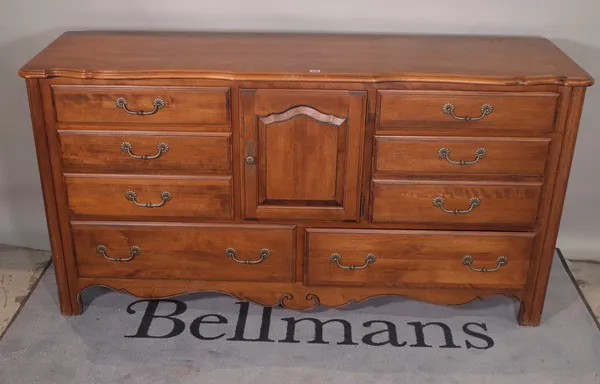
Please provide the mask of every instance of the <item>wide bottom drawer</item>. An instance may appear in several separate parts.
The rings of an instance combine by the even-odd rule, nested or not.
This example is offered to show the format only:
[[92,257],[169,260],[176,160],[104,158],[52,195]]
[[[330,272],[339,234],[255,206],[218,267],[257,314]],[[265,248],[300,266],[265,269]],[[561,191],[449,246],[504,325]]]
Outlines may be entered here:
[[305,283],[309,285],[422,286],[448,285],[466,287],[524,288],[527,272],[535,235],[531,233],[476,232],[375,230],[353,230],[307,229],[307,242],[308,265],[306,269]]
[[241,225],[207,224],[139,223],[72,222],[73,235],[78,272],[80,277],[149,278],[207,280],[287,282],[292,281],[294,255],[295,251],[295,225]]

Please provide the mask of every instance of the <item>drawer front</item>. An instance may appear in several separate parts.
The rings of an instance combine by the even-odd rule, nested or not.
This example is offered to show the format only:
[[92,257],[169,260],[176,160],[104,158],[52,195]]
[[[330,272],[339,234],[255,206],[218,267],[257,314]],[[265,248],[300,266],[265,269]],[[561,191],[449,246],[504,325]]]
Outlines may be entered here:
[[231,168],[230,157],[230,134],[138,134],[129,132],[67,131],[60,131],[60,141],[63,167],[65,171],[153,173],[168,172],[181,174],[211,172],[229,173]]
[[[232,187],[230,177],[210,177],[184,178],[160,177],[146,178],[133,176],[111,177],[93,177],[68,174],[65,178],[67,189],[69,207],[72,215],[77,216],[112,217],[188,217],[200,220],[205,219],[233,219]],[[145,206],[146,202],[152,206]]]
[[493,174],[540,175],[544,173],[550,139],[502,138],[485,138],[419,137],[385,136],[377,136],[375,152],[375,170],[379,172],[455,173],[462,174],[478,174],[489,173]]
[[54,85],[53,91],[57,122],[62,123],[126,123],[149,124],[211,124],[228,125],[230,121],[229,106],[229,88],[177,87],[143,87],[121,86],[94,86]]
[[[504,130],[512,132],[527,130],[538,131],[551,131],[553,128],[558,94],[552,93],[533,93],[465,92],[417,91],[380,91],[379,96],[380,111],[379,128],[398,128],[407,127],[473,129],[487,128]],[[467,121],[464,117],[472,118]]]
[[373,200],[372,223],[427,223],[435,226],[441,224],[447,226],[471,224],[478,224],[484,226],[501,226],[530,227],[535,225],[542,183],[513,183],[491,184],[459,182],[417,182],[398,180],[374,180],[372,187]]
[[[295,227],[290,225],[248,225],[190,224],[156,223],[152,224],[126,223],[105,223],[95,224],[75,221],[72,225],[78,272],[81,277],[154,278],[242,281],[267,281],[288,282],[292,280],[295,240]],[[121,261],[111,260],[119,257]]]
[[[351,285],[396,286],[407,285],[422,286],[449,285],[466,287],[523,288],[526,281],[528,265],[533,246],[534,234],[477,232],[366,230],[349,230],[307,229],[308,264],[306,280],[309,285]],[[489,272],[481,272],[480,268],[488,268]]]

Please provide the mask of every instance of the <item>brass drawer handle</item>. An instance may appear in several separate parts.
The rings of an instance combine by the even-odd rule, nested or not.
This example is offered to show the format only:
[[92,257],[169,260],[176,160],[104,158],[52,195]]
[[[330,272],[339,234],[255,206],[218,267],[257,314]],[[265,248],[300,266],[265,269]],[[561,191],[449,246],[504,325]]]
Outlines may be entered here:
[[237,254],[236,250],[233,248],[227,248],[225,251],[225,255],[229,258],[233,259],[235,262],[243,264],[258,264],[262,262],[269,257],[270,257],[271,253],[270,249],[264,248],[259,251],[259,253],[260,258],[257,260],[240,260],[236,258],[236,254]]
[[353,265],[347,266],[340,264],[341,259],[341,255],[337,253],[334,253],[329,256],[331,264],[332,263],[333,263],[337,264],[340,268],[348,270],[353,270],[364,269],[370,264],[374,263],[376,260],[376,255],[374,254],[366,254],[365,257],[365,264],[361,266],[355,266]]
[[127,258],[123,258],[117,257],[113,258],[108,256],[107,253],[107,247],[104,245],[98,245],[96,248],[96,253],[100,254],[101,255],[106,259],[110,261],[123,262],[130,261],[135,257],[141,254],[141,252],[142,252],[140,247],[135,245],[130,248],[130,256]]
[[121,151],[127,153],[131,157],[137,159],[147,160],[156,159],[160,157],[169,151],[169,147],[167,143],[161,142],[157,144],[158,153],[154,155],[135,155],[132,151],[132,145],[128,142],[122,142],[121,145]]
[[465,116],[457,116],[454,114],[456,106],[452,103],[445,103],[442,107],[442,112],[451,116],[456,120],[469,121],[475,121],[480,120],[489,115],[495,110],[492,104],[483,104],[481,107],[481,115],[477,117]]
[[450,154],[450,149],[446,148],[440,148],[438,151],[438,155],[440,159],[445,159],[449,163],[457,165],[472,165],[483,159],[487,156],[487,150],[484,148],[480,148],[476,149],[475,154],[475,159],[470,161],[460,160],[456,161],[449,158]]
[[473,268],[472,265],[473,261],[474,261],[472,256],[468,255],[467,255],[462,258],[462,264],[468,266],[472,271],[479,272],[493,272],[497,271],[500,267],[507,265],[508,261],[508,259],[506,256],[502,256],[498,257],[496,261],[497,263],[496,267],[491,269],[487,268]]
[[443,197],[437,196],[433,201],[433,206],[440,208],[443,212],[447,213],[456,214],[466,214],[471,212],[475,208],[479,207],[481,204],[481,199],[477,197],[474,197],[469,200],[469,208],[464,210],[454,209],[450,210],[445,208],[444,205],[445,201]]
[[128,109],[127,104],[128,106],[128,101],[123,97],[118,97],[115,101],[116,107],[122,109],[128,113],[128,114],[144,116],[147,115],[152,115],[158,112],[158,110],[165,108],[165,103],[163,99],[159,98],[155,98],[152,103],[154,108],[152,111],[148,111],[138,110],[137,111]]
[[141,207],[152,208],[156,208],[164,206],[164,205],[173,198],[170,192],[164,191],[160,194],[161,199],[161,203],[140,203],[136,201],[137,195],[135,191],[130,190],[125,193],[125,198],[130,201],[131,201],[136,205]]

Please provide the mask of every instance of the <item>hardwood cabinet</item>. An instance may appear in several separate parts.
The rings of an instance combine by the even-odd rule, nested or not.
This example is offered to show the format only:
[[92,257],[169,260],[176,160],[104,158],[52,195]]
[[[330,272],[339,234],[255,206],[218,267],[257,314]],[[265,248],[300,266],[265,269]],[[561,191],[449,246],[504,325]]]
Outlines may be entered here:
[[95,32],[65,32],[19,71],[26,81],[62,314],[81,314],[80,291],[94,285],[103,285],[145,297],[164,297],[196,291],[221,291],[265,305],[304,309],[318,305],[339,306],[381,295],[401,295],[443,304],[460,304],[498,294],[510,295],[522,303],[518,321],[524,325],[539,325],[586,88],[594,83],[591,77],[549,41],[537,38],[378,35]]

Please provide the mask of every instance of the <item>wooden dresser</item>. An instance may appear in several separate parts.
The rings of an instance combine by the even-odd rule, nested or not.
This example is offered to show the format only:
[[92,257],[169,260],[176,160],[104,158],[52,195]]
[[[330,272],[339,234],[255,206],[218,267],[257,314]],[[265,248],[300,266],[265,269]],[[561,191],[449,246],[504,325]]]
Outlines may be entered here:
[[102,285],[143,297],[162,297],[198,291],[217,291],[265,305],[304,309],[319,305],[338,306],[380,295],[401,295],[436,303],[459,304],[501,293],[520,300],[519,324],[539,325],[586,88],[594,80],[549,41],[537,38],[365,35],[68,32],[58,38],[19,71],[26,80],[62,314],[81,314],[80,292],[91,285]]

